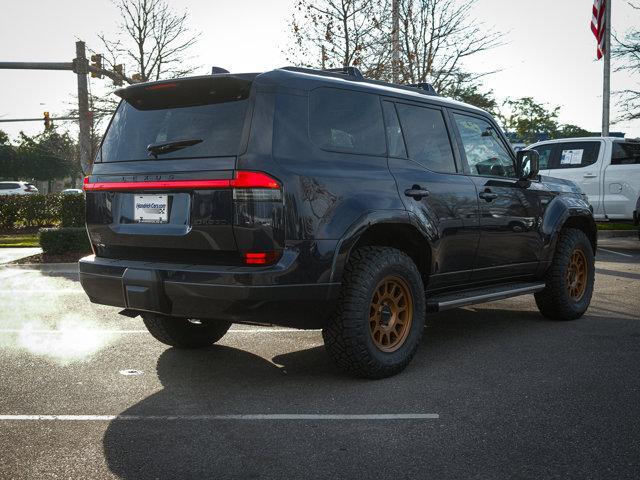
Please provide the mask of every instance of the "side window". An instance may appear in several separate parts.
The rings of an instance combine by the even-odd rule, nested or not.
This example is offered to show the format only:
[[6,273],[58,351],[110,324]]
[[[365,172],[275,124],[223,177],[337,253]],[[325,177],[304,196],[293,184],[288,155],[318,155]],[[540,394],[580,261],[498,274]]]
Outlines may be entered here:
[[539,169],[544,170],[549,169],[551,164],[551,158],[553,153],[554,147],[553,143],[548,145],[541,145],[532,148],[537,151],[539,155]]
[[489,176],[515,177],[515,168],[513,159],[506,147],[499,137],[493,125],[483,119],[455,113],[454,118],[461,137],[468,166],[472,175]]
[[640,143],[622,142],[614,142],[611,163],[613,165],[640,164]]
[[419,163],[432,171],[444,173],[455,173],[456,169],[452,149],[442,113],[440,110],[405,104],[396,104],[397,109],[405,140],[409,158]]
[[349,153],[377,155],[385,155],[386,151],[382,113],[379,99],[377,95],[332,88],[323,87],[311,91],[309,99],[309,130],[311,141],[317,146],[324,150]]
[[578,168],[589,166],[597,162],[600,146],[600,142],[565,142],[558,145],[559,157],[557,162],[555,162],[551,168],[557,169]]
[[388,101],[383,101],[383,110],[385,118],[387,139],[389,152],[389,156],[393,157],[406,158],[407,156],[406,149],[395,107],[393,103]]

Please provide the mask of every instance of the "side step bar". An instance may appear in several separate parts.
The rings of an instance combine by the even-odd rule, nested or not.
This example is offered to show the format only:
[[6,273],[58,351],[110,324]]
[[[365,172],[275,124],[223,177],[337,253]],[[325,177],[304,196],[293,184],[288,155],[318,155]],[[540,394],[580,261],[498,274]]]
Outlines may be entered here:
[[483,303],[516,296],[535,293],[545,288],[545,284],[538,282],[520,282],[494,286],[472,289],[458,292],[437,294],[433,296],[427,297],[427,310],[431,313],[464,306]]

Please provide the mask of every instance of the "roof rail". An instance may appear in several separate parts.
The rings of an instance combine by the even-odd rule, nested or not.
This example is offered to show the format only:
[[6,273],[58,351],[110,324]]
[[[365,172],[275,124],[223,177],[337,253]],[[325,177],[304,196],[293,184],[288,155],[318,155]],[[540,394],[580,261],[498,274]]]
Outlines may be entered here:
[[400,84],[365,78],[358,68],[349,66],[345,67],[326,69],[319,69],[304,67],[287,66],[280,69],[291,71],[336,77],[340,77],[352,81],[357,81],[384,86],[389,86],[400,89],[428,95],[438,96],[438,94],[432,85],[428,83],[404,84]]
[[428,83],[420,82],[421,83],[409,84],[405,85],[407,86],[423,90],[428,93],[433,95],[437,95],[437,93],[435,89],[432,84]]
[[342,66],[344,67],[337,68],[321,69],[323,71],[342,74],[354,77],[360,79],[364,79],[364,76],[358,68],[351,66]]

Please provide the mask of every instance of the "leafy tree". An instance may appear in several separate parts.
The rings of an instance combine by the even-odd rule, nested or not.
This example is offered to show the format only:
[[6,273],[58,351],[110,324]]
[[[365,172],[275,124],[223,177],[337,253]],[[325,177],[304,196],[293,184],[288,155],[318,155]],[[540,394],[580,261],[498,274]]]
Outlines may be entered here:
[[558,128],[558,123],[557,118],[559,113],[560,107],[555,107],[550,109],[544,104],[538,103],[531,97],[523,97],[516,99],[507,99],[503,104],[503,110],[499,112],[498,117],[501,121],[506,131],[513,132],[526,143],[532,143],[536,141],[539,134],[546,134],[552,139]]
[[475,106],[495,115],[498,110],[498,104],[491,89],[485,92],[481,91],[481,86],[477,83],[468,83],[466,79],[463,79],[460,83],[456,83],[448,89],[442,92],[443,95]]
[[557,130],[552,138],[564,138],[583,137],[592,136],[592,133],[586,130],[581,127],[571,124],[564,124]]
[[9,143],[9,136],[4,131],[0,130],[0,145],[8,145]]

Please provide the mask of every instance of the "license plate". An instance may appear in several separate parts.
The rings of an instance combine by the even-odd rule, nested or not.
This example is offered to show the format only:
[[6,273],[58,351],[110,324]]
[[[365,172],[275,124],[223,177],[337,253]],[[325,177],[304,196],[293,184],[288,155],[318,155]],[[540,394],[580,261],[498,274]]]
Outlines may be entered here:
[[135,195],[134,202],[134,217],[137,222],[142,223],[168,223],[168,195]]

